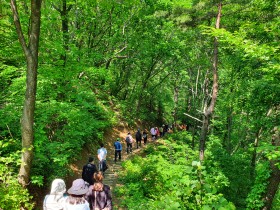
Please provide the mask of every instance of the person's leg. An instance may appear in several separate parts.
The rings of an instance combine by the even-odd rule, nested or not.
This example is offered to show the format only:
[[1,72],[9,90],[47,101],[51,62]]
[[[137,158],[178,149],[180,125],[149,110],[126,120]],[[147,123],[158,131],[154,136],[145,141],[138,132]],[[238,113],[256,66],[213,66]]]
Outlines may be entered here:
[[130,151],[132,154],[132,143],[130,143]]
[[101,171],[104,178],[105,178],[105,172],[103,167],[105,163],[106,165],[106,160],[102,160],[101,163],[101,167],[100,171]]
[[114,160],[116,164],[117,158],[118,152],[119,151],[115,150],[115,159]]
[[121,160],[121,151],[117,151],[119,152],[119,160]]
[[129,152],[129,143],[127,143],[127,155]]
[[100,172],[101,170],[102,172],[102,161],[99,161],[99,168],[98,166]]

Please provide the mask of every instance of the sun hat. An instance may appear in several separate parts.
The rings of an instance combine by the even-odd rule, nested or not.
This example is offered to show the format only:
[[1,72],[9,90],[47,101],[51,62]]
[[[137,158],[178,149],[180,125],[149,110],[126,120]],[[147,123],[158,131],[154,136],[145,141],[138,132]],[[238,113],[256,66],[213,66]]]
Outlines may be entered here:
[[71,188],[69,188],[67,192],[70,194],[77,195],[83,195],[87,193],[88,191],[88,186],[86,185],[84,180],[82,179],[77,179],[73,181]]

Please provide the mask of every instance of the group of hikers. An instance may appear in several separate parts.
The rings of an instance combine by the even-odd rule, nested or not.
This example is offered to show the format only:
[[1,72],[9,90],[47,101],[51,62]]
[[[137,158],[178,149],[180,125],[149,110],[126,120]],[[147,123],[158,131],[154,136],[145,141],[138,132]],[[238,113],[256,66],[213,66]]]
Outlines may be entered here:
[[[43,210],[48,210],[112,210],[112,195],[109,185],[103,184],[104,174],[108,167],[106,162],[107,150],[101,142],[100,147],[97,151],[98,165],[95,165],[93,156],[88,158],[88,163],[83,166],[82,173],[82,177],[74,180],[71,187],[67,190],[64,180],[60,179],[54,179],[51,186],[50,194],[46,195],[43,204]],[[159,127],[152,127],[150,130],[152,140],[156,140],[156,139],[164,136],[169,130],[168,126],[164,126]],[[141,132],[139,127],[135,134],[136,144],[136,148],[142,147],[141,146],[142,139],[145,146],[147,144],[148,136],[147,129]],[[121,153],[122,151],[122,146],[121,139],[118,137],[114,143],[115,153],[114,161],[117,162],[117,158],[120,161],[122,157]],[[132,146],[135,141],[130,132],[129,131],[125,139],[127,148],[126,149],[127,154],[132,153]]]
[[52,183],[51,188],[50,194],[46,195],[43,204],[43,209],[46,210],[105,210],[112,210],[112,196],[111,191],[109,186],[103,183],[104,173],[107,169],[107,165],[106,161],[107,151],[104,147],[104,143],[99,146],[101,146],[97,153],[98,160],[98,167],[94,163],[94,157],[88,157],[88,163],[83,166],[82,177],[74,180],[71,187],[67,191],[65,181],[61,179],[54,179]]
[[[145,146],[146,145],[148,140],[148,132],[145,128],[143,132],[141,132],[140,128],[138,128],[136,133],[135,134],[135,139],[133,138],[131,133],[129,131],[128,133],[126,137],[125,136],[126,150],[127,154],[132,153],[132,151],[133,143],[136,142],[136,149],[137,149],[142,146],[141,145],[142,139]],[[167,125],[163,125],[160,127],[152,127],[150,130],[151,137],[153,141],[159,138],[164,136],[166,133],[170,132],[171,128]],[[114,143],[115,151],[115,158],[114,160],[116,164],[117,159],[121,160],[122,145],[120,141],[120,138],[117,138],[116,142]]]

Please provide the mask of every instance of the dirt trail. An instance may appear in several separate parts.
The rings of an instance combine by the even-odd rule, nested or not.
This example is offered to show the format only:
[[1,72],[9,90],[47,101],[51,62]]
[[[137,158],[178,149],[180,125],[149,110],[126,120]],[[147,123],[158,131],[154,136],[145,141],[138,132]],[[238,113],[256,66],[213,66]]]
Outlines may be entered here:
[[[133,129],[130,129],[125,126],[119,126],[107,131],[104,137],[105,141],[104,147],[108,150],[107,161],[109,168],[105,173],[104,184],[110,185],[112,192],[117,183],[117,173],[121,168],[121,162],[114,163],[114,143],[118,137],[119,139],[120,137],[123,148],[122,155],[122,162],[132,155],[126,153],[126,147],[125,138],[128,132],[132,132],[131,133],[134,138],[137,128]],[[98,147],[92,149],[95,151],[90,151],[86,148],[84,148],[81,154],[81,159],[73,163],[71,167],[73,171],[73,175],[65,179],[66,184],[68,190],[74,180],[81,177],[83,165],[86,164],[89,156],[93,156],[95,160],[95,164],[97,164],[97,151]],[[117,198],[113,194],[113,201],[114,209],[123,210],[123,209],[119,207],[119,203]],[[133,154],[140,152],[143,147],[136,149],[136,142],[133,145]],[[139,126],[141,130],[142,126]]]
[[[111,163],[112,164],[113,164],[114,156],[114,143],[118,137],[119,139],[120,137],[123,148],[124,150],[125,148],[125,138],[128,132],[130,132],[134,133],[134,131],[129,129],[124,126],[119,126],[110,130],[106,131],[104,137],[104,146],[107,150],[108,154],[107,155],[107,161],[110,168]],[[81,178],[82,170],[83,166],[87,163],[89,155],[90,156],[94,157],[94,161],[96,165],[98,163],[97,155],[98,145],[96,145],[96,147],[91,150],[85,147],[81,153],[81,158],[73,163],[70,166],[73,172],[73,175],[68,177],[66,180],[66,185],[70,187],[72,183],[72,181],[78,178]],[[123,160],[127,158],[127,156],[125,152],[123,150],[122,155]]]

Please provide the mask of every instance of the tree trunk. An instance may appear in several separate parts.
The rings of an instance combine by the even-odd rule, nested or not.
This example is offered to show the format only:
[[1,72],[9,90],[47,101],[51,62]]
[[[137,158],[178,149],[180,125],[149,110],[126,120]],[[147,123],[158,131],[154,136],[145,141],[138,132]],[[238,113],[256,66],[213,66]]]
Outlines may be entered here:
[[[210,119],[213,112],[217,98],[218,92],[218,59],[218,41],[217,37],[215,37],[214,42],[214,54],[213,61],[214,59],[213,66],[213,89],[211,101],[209,106],[206,109],[207,104],[205,107],[203,122],[200,139],[199,156],[201,161],[205,160],[204,159],[204,154],[206,142],[206,140],[209,124]],[[216,28],[219,29],[220,27],[221,12],[222,8],[222,3],[220,2],[218,6],[218,13],[216,21]]]
[[61,60],[63,60],[63,66],[66,66],[67,54],[68,49],[69,51],[69,35],[68,18],[68,14],[72,7],[72,5],[70,5],[67,9],[67,4],[66,0],[62,0],[62,9],[59,8],[54,5],[53,6],[60,14],[62,22],[63,41],[63,45],[64,51],[62,55],[61,53]]
[[29,183],[31,166],[32,165],[33,153],[34,130],[33,126],[34,122],[34,117],[36,96],[37,78],[38,58],[39,40],[40,30],[41,4],[41,0],[31,0],[31,15],[30,28],[28,36],[28,46],[25,40],[21,27],[20,19],[18,13],[17,9],[16,0],[10,0],[11,8],[13,13],[14,21],[17,33],[26,58],[27,65],[26,88],[25,99],[23,109],[23,113],[21,122],[22,132],[22,159],[18,180],[21,185],[25,187]]
[[[269,180],[269,182],[266,193],[264,197],[265,205],[263,208],[263,210],[270,210],[272,207],[273,200],[275,195],[277,192],[279,186],[280,180],[280,179],[279,160],[271,160],[270,163],[271,174]],[[280,146],[280,138],[279,131],[277,127],[275,127],[273,136],[272,141],[272,145],[276,146]]]
[[178,85],[176,83],[178,82],[176,81],[174,89],[174,102],[173,117],[173,122],[174,128],[173,126],[173,131],[177,131],[177,115],[178,105],[179,89]]
[[259,145],[259,142],[260,136],[262,132],[262,128],[263,130],[262,126],[258,131],[256,135],[256,137],[254,141],[254,148],[251,161],[251,167],[250,174],[251,180],[253,180],[255,175],[255,172],[254,174],[256,165],[257,153],[257,149]]

